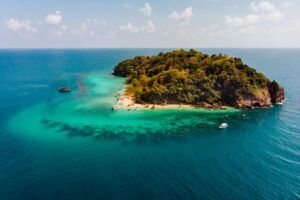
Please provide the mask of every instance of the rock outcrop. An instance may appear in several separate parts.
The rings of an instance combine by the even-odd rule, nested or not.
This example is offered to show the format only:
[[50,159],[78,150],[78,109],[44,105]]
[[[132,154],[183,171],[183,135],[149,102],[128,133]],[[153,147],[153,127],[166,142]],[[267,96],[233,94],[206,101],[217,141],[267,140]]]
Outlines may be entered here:
[[284,99],[285,98],[284,89],[275,81],[273,81],[268,84],[268,87],[265,88],[260,90],[260,95],[256,96],[252,95],[244,96],[240,97],[235,100],[234,107],[239,108],[251,109],[255,107],[268,107],[272,105],[277,103],[281,103]]
[[268,84],[268,89],[270,94],[271,100],[271,102],[275,104],[278,103],[282,102],[283,101],[285,97],[285,93],[284,88],[283,88],[275,81],[273,81]]

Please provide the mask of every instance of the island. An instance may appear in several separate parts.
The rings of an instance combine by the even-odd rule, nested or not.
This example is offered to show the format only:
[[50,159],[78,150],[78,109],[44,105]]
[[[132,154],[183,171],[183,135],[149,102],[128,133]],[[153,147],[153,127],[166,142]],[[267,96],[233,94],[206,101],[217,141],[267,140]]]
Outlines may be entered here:
[[252,109],[256,107],[268,107],[278,103],[282,103],[285,97],[284,90],[276,81],[272,81],[246,64],[239,58],[221,54],[208,55],[192,49],[188,50],[181,49],[164,53],[160,53],[155,56],[139,56],[120,62],[114,69],[113,75],[126,78],[126,86],[125,90],[119,97],[117,106],[122,107],[148,107],[152,108],[165,106],[172,107],[224,108],[229,107],[243,109]]

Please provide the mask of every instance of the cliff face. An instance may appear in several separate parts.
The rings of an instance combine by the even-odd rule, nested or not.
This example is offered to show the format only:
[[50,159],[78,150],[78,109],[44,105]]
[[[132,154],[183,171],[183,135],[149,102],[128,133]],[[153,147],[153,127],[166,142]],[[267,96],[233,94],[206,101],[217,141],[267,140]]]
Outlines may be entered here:
[[273,104],[279,103],[283,101],[285,97],[284,96],[284,89],[277,84],[276,81],[273,81],[268,84],[268,87],[265,88],[260,90],[261,95],[257,96],[250,95],[240,97],[233,101],[233,107],[249,109],[255,107],[268,107],[272,105]]
[[210,56],[194,50],[187,51],[183,50],[178,50],[166,53],[161,53],[156,56],[140,56],[120,62],[114,69],[114,75],[127,78],[127,86],[126,90],[129,95],[132,96],[137,103],[162,104],[188,104],[201,107],[210,108],[217,108],[223,106],[229,106],[239,108],[267,107],[273,104],[280,102],[284,99],[284,89],[275,81],[271,81],[261,73],[243,63],[240,58],[235,58],[220,54]]
[[275,81],[272,81],[272,82],[268,84],[268,88],[270,95],[272,104],[273,103],[278,103],[283,101],[285,97],[285,93],[283,88]]

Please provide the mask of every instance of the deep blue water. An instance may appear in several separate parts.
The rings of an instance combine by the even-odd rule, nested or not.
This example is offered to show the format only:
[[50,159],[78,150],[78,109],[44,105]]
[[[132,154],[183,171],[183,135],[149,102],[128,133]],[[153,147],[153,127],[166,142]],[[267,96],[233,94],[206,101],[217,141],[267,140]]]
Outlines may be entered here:
[[[242,58],[246,63],[262,72],[271,79],[277,80],[286,90],[286,100],[284,105],[271,108],[243,112],[246,117],[240,113],[197,113],[165,112],[157,114],[146,113],[111,116],[104,101],[96,105],[91,103],[95,97],[106,99],[110,90],[117,90],[118,81],[109,76],[113,68],[119,61],[138,55],[152,55],[168,49],[93,49],[89,50],[0,50],[0,200],[28,199],[213,199],[300,199],[300,49],[200,49],[206,53],[224,53]],[[58,130],[41,123],[44,119],[53,119],[62,115],[63,126],[69,125],[67,130]],[[63,85],[71,85],[75,90],[71,95],[59,95],[56,88]],[[87,124],[97,125],[101,123],[101,137],[95,137],[90,134],[95,129],[88,129]],[[229,128],[223,131],[217,130],[216,125],[225,120],[229,123]],[[78,123],[83,129],[69,127]],[[154,132],[151,128],[152,124],[158,130]],[[104,95],[100,90],[109,90]]]

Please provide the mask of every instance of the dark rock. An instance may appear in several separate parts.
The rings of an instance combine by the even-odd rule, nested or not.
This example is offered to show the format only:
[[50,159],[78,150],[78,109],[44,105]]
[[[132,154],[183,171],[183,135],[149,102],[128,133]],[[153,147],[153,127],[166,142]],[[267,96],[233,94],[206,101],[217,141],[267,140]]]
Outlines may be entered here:
[[283,101],[285,97],[285,93],[283,88],[275,81],[273,81],[268,84],[268,88],[270,95],[272,104],[273,103],[278,103]]

